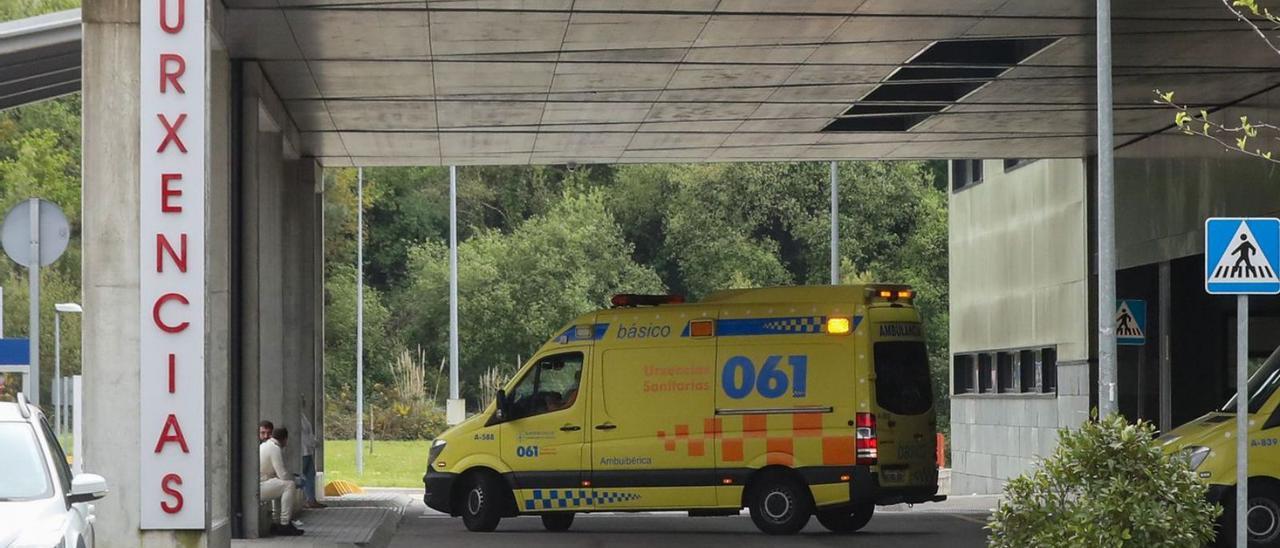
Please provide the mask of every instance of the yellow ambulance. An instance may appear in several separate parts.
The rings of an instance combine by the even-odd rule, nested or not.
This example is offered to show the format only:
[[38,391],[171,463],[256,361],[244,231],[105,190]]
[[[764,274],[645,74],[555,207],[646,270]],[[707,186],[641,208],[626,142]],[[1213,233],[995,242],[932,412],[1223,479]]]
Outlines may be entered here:
[[424,480],[427,506],[461,518],[470,531],[492,531],[503,516],[538,515],[548,531],[564,531],[580,512],[680,510],[695,516],[736,515],[746,506],[759,529],[770,534],[795,534],[814,516],[831,531],[852,532],[868,523],[877,504],[937,502],[936,423],[923,329],[910,287],[895,285],[768,288],[723,291],[691,304],[676,296],[617,295],[612,308],[585,314],[566,326],[538,350],[483,412],[442,434],[433,443]]
[[[1249,436],[1249,472],[1247,520],[1250,546],[1280,546],[1280,390],[1280,347],[1250,377],[1248,384]],[[1233,537],[1235,529],[1236,445],[1236,401],[1234,396],[1221,408],[1175,429],[1161,437],[1165,450],[1183,454],[1202,482],[1208,485],[1208,500],[1222,505],[1224,509],[1219,519],[1220,536]]]

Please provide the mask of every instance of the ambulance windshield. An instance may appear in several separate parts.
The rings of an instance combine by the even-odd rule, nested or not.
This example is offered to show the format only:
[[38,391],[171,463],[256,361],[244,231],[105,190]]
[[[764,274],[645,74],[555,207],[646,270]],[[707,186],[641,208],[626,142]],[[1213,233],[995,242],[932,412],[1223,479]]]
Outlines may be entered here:
[[[1261,408],[1280,386],[1280,348],[1277,348],[1258,370],[1252,374],[1248,382],[1249,408],[1249,413],[1257,413]],[[1233,395],[1220,410],[1226,413],[1236,413],[1236,399]]]
[[876,400],[880,407],[891,413],[901,415],[917,415],[927,412],[932,407],[932,390],[926,349],[923,342],[915,341],[877,342],[874,347],[876,382]]

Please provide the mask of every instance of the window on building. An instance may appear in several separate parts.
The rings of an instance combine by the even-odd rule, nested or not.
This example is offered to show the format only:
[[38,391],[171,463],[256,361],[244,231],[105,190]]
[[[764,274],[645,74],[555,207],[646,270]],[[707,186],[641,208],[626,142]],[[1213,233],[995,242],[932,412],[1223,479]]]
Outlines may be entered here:
[[1014,363],[1015,354],[1011,352],[1001,352],[996,355],[998,372],[997,377],[997,389],[999,393],[1008,393],[1017,391]]
[[1037,160],[1032,159],[1017,158],[1019,159],[1003,159],[1003,171],[1007,173]]
[[1030,350],[1023,350],[1018,353],[1018,357],[1020,377],[1020,386],[1021,392],[1025,393],[1036,392],[1039,388],[1040,371],[1037,356],[1038,352]]
[[983,160],[952,160],[951,165],[952,191],[956,192],[979,183],[983,180]]
[[953,358],[953,386],[955,394],[972,393],[977,392],[977,374],[974,356],[970,355],[955,355]]
[[1040,351],[1041,363],[1041,380],[1040,391],[1043,393],[1051,393],[1056,391],[1057,387],[1056,348],[1045,348]]
[[993,354],[987,353],[978,354],[978,361],[979,393],[990,393],[994,392],[995,380],[993,365]]

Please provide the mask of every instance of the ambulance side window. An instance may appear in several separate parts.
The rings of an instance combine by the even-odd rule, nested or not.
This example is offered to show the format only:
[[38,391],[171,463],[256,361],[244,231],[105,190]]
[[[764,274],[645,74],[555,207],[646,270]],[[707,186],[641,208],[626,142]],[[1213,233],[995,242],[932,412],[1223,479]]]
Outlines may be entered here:
[[576,403],[583,365],[583,354],[579,352],[571,352],[541,358],[512,389],[509,395],[510,421],[569,408]]

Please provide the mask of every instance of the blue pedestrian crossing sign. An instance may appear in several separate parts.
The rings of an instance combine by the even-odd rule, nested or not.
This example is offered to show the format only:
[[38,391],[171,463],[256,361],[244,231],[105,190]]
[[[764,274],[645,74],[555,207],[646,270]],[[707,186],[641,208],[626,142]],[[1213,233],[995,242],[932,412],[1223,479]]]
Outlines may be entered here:
[[1280,219],[1270,218],[1211,218],[1206,221],[1205,232],[1205,285],[1207,293],[1244,295],[1253,294],[1280,294],[1280,280],[1277,276],[1280,266]]
[[1123,346],[1145,346],[1146,339],[1145,335],[1147,326],[1146,307],[1146,301],[1134,299],[1126,299],[1118,301],[1115,320],[1117,344]]

